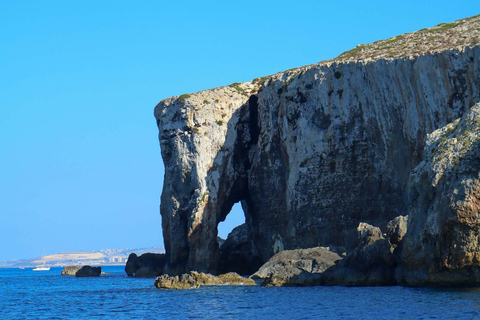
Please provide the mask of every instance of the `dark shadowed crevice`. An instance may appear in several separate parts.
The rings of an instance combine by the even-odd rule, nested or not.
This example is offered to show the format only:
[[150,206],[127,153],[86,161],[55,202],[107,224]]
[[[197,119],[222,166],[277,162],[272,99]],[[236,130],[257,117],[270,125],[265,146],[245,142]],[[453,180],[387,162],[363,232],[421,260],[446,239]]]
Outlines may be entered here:
[[229,235],[224,230],[220,237],[225,239],[225,243],[219,243],[220,251],[220,260],[219,271],[220,273],[233,271],[244,275],[254,273],[258,268],[259,262],[252,260],[252,253],[253,251],[249,224],[252,220],[239,204],[249,198],[248,183],[248,175],[251,165],[251,160],[249,156],[251,149],[258,144],[260,129],[258,115],[258,96],[252,95],[244,106],[239,115],[239,120],[235,127],[237,138],[236,144],[233,152],[232,165],[236,173],[236,178],[233,182],[223,201],[217,221],[218,221],[217,230],[224,228],[223,221],[231,220],[226,216],[232,214],[236,224],[230,224],[229,229]]
[[250,145],[256,145],[258,142],[260,130],[260,127],[258,121],[258,97],[254,95],[252,95],[249,99],[248,103],[249,105],[249,111],[250,115],[249,119],[250,135],[251,137],[250,141]]

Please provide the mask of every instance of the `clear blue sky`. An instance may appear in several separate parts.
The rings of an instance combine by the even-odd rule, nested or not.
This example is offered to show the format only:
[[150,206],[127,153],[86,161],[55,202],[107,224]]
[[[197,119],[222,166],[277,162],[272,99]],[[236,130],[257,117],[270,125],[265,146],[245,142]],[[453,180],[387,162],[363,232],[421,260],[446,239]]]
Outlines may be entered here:
[[[159,205],[164,173],[153,112],[154,106],[163,98],[251,79],[334,57],[360,43],[370,42],[480,13],[480,1],[400,1],[236,1],[36,1],[2,0],[0,7],[0,259],[38,257],[42,242],[47,254],[63,251],[163,246]],[[230,229],[242,221],[242,211],[238,208],[221,227],[220,235],[225,237]]]

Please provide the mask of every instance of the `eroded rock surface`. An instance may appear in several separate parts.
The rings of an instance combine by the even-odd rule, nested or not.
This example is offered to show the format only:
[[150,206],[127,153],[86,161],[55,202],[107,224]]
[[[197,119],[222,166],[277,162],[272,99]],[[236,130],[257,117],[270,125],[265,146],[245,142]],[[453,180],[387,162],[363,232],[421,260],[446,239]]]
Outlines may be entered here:
[[408,216],[399,216],[390,221],[387,225],[387,230],[386,232],[387,238],[392,245],[396,245],[397,244],[402,240],[405,235],[407,231]]
[[431,133],[428,137],[424,159],[413,171],[411,181],[408,231],[403,241],[402,262],[402,272],[399,272],[399,283],[411,285],[439,285],[443,286],[480,285],[480,118],[480,104],[473,107],[461,118]]
[[220,273],[231,271],[244,275],[250,275],[257,271],[263,263],[259,257],[255,255],[252,249],[252,242],[248,235],[248,229],[246,224],[238,226],[232,230],[224,243],[220,245]]
[[76,277],[96,277],[101,275],[101,267],[93,267],[86,265],[84,266],[82,266],[75,274]]
[[[282,250],[323,246],[342,246],[352,249],[357,244],[356,229],[360,221],[386,229],[387,222],[398,216],[410,214],[409,189],[410,172],[422,161],[426,135],[445,126],[461,116],[480,99],[480,48],[478,42],[480,23],[475,17],[460,24],[428,31],[436,36],[447,31],[448,45],[437,46],[437,42],[423,36],[406,36],[398,40],[413,39],[408,44],[417,48],[414,54],[388,56],[383,47],[376,56],[369,48],[364,60],[353,60],[355,55],[283,72],[265,78],[166,99],[160,102],[155,109],[165,173],[161,202],[162,224],[167,261],[166,272],[178,275],[190,270],[218,273],[220,250],[216,239],[218,223],[224,220],[235,202],[241,202],[245,213],[248,238],[251,252],[263,262]],[[470,193],[472,199],[476,199],[476,193]],[[476,261],[472,255],[467,261]]]
[[164,273],[164,269],[166,261],[165,254],[149,253],[144,253],[138,257],[135,253],[131,253],[128,258],[125,268],[125,272],[126,272],[128,276],[133,276],[139,278],[153,278],[158,276]]
[[254,281],[250,279],[244,278],[235,273],[231,273],[218,276],[218,277],[213,275],[199,272],[191,271],[190,273],[179,276],[170,276],[166,274],[157,277],[154,284],[157,288],[168,289],[184,289],[199,288],[200,286],[223,285],[257,285]]
[[287,250],[277,253],[255,273],[250,277],[254,279],[262,279],[262,285],[267,286],[305,286],[320,285],[322,282],[322,274],[329,268],[335,265],[335,262],[342,259],[340,255],[326,247],[316,247],[307,249]]
[[322,284],[331,285],[360,286],[373,286],[396,285],[395,274],[395,269],[397,265],[396,260],[393,254],[393,248],[389,241],[383,237],[380,229],[365,223],[360,223],[357,229],[359,242],[357,246],[347,257],[325,272]]
[[77,271],[82,267],[74,265],[72,266],[66,266],[62,269],[61,274],[64,275],[75,275]]

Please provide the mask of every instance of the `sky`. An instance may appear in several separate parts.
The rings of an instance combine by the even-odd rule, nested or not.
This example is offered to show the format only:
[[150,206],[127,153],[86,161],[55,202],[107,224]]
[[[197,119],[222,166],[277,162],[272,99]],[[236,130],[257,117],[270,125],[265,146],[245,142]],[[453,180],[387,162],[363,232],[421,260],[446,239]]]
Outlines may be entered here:
[[[40,1],[0,0],[0,260],[38,257],[43,243],[45,255],[66,251],[163,246],[159,206],[164,173],[153,110],[158,101],[171,96],[226,85],[333,58],[361,43],[367,43],[480,13],[480,1],[306,1],[152,1]],[[219,228],[219,235],[225,238],[231,229],[244,221],[242,208],[237,204]]]

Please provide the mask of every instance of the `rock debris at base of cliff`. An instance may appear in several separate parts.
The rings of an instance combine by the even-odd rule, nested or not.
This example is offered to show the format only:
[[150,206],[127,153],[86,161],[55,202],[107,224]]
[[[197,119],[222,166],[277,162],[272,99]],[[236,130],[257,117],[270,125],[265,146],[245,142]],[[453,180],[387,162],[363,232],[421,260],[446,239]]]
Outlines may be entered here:
[[[464,283],[478,282],[475,270],[479,260],[478,241],[478,171],[475,166],[460,172],[454,171],[451,162],[473,165],[475,156],[449,140],[476,145],[466,132],[449,139],[443,148],[448,155],[433,154],[430,148],[435,130],[449,133],[456,120],[465,114],[480,101],[480,16],[469,18],[358,47],[332,60],[294,69],[251,81],[174,97],[162,100],[155,109],[165,173],[161,202],[162,225],[166,252],[165,273],[177,275],[193,270],[216,274],[222,266],[216,228],[226,217],[235,203],[241,202],[245,215],[247,238],[242,240],[242,252],[258,265],[282,250],[336,246],[351,250],[357,246],[357,227],[361,221],[386,231],[388,222],[398,216],[409,216],[407,233],[398,246],[406,251],[403,258],[405,277],[397,275],[399,280],[407,284],[437,283],[433,274],[455,272]],[[424,223],[432,220],[440,226],[432,232]],[[423,256],[417,256],[423,245],[429,248]],[[440,196],[451,201],[439,204]],[[428,266],[417,273],[417,266]],[[407,275],[421,275],[415,280]],[[424,190],[415,195],[415,188]]]

